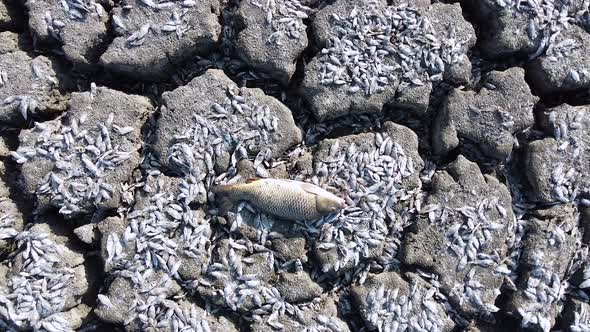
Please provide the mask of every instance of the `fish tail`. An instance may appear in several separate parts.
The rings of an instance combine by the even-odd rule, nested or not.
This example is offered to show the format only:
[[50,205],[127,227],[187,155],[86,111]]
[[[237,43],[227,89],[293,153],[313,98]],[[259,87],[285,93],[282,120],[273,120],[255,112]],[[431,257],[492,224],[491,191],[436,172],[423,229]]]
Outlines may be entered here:
[[230,210],[231,210],[234,204],[234,201],[237,197],[239,192],[238,187],[239,189],[239,184],[227,184],[225,185],[219,185],[212,188],[211,190],[217,197],[217,199],[220,215],[225,215]]
[[227,214],[233,207],[234,206],[234,202],[227,196],[221,196],[219,199],[218,204],[219,214],[223,216]]

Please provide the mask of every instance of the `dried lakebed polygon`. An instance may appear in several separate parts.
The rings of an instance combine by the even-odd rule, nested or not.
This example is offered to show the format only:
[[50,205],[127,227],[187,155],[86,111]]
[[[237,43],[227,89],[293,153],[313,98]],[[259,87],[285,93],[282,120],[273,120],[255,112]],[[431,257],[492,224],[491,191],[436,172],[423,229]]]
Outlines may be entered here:
[[28,10],[29,18],[29,26],[38,42],[53,44],[61,48],[66,59],[78,65],[89,65],[95,63],[100,55],[97,50],[107,39],[107,23],[109,19],[109,15],[107,11],[99,1],[91,0],[27,0],[25,4]]
[[19,50],[0,55],[0,124],[21,125],[33,115],[37,113],[42,114],[53,114],[65,110],[65,103],[58,89],[59,82],[54,69],[54,62],[43,56],[31,58],[23,51]]
[[9,196],[10,194],[8,188],[4,182],[0,179],[0,254],[10,253],[11,245],[22,230],[23,232],[24,223],[23,216],[14,202]]
[[[98,227],[101,234],[101,249],[106,272],[117,278],[110,286],[107,292],[99,295],[99,303],[97,315],[106,321],[125,325],[128,330],[143,330],[149,328],[168,328],[172,326],[191,326],[196,329],[208,326],[212,328],[217,325],[217,319],[212,316],[207,316],[201,308],[191,303],[180,304],[166,299],[180,291],[180,283],[190,290],[192,284],[199,284],[202,272],[207,269],[210,256],[211,244],[210,240],[211,232],[210,219],[201,211],[189,208],[199,190],[194,190],[196,184],[191,184],[182,179],[166,177],[154,171],[133,194],[135,203],[134,208],[123,213],[121,217],[111,217],[101,222]],[[219,323],[232,330],[234,325],[221,318]],[[190,314],[184,315],[177,310],[189,310]]]
[[218,18],[221,9],[218,1],[209,0],[189,1],[184,0],[164,1],[143,0],[139,1],[123,1],[112,10],[112,26],[116,37],[100,59],[100,64],[113,71],[129,75],[139,75],[149,80],[165,78],[172,70],[176,64],[186,60],[190,57],[199,54],[205,53],[214,46],[218,40],[221,29]]
[[81,321],[76,322],[67,319],[68,311],[74,310],[81,300],[81,296],[88,290],[87,270],[83,264],[84,258],[80,252],[73,251],[65,245],[65,238],[55,235],[53,231],[62,227],[54,222],[48,223],[40,222],[29,229],[20,233],[15,239],[17,243],[15,254],[11,259],[12,267],[6,273],[6,284],[0,287],[0,318],[0,327],[7,328],[6,322],[10,322],[21,329],[50,330],[65,330],[78,328]]
[[322,121],[351,113],[368,112],[380,112],[383,106],[398,99],[401,105],[424,112],[428,104],[428,97],[433,85],[457,72],[453,67],[471,68],[465,52],[475,44],[475,34],[472,27],[462,19],[458,6],[437,3],[427,8],[414,8],[410,5],[385,6],[384,1],[357,1],[347,0],[328,5],[318,13],[313,23],[314,33],[320,49],[318,53],[306,67],[301,89],[315,116]]
[[408,223],[409,200],[417,193],[420,184],[418,171],[423,168],[423,161],[417,153],[418,142],[415,134],[407,128],[393,123],[385,123],[383,133],[351,135],[332,140],[328,139],[321,142],[314,157],[315,170],[312,180],[315,184],[333,188],[337,192],[344,193],[348,207],[335,216],[329,216],[309,224],[310,232],[316,229],[320,236],[314,247],[314,254],[318,260],[319,267],[324,273],[328,272],[341,274],[350,270],[358,273],[357,268],[364,268],[365,260],[380,258],[383,254],[391,259],[396,255],[402,230]]
[[238,88],[221,70],[208,70],[205,74],[193,80],[187,85],[170,92],[164,93],[161,114],[158,124],[162,129],[157,132],[154,147],[163,166],[177,173],[194,176],[197,181],[203,181],[208,189],[213,180],[228,180],[237,175],[236,165],[239,160],[267,151],[270,157],[280,156],[284,151],[302,140],[301,131],[295,124],[289,109],[273,97],[267,96],[259,89]]
[[564,203],[576,201],[585,206],[590,206],[590,191],[588,187],[590,183],[587,170],[587,151],[590,138],[585,128],[589,125],[590,117],[587,106],[572,106],[565,104],[546,110],[541,116],[541,127],[550,137],[531,142],[527,148],[527,165],[530,169],[528,176],[529,181],[535,190],[531,193],[531,198],[544,203],[559,202]]
[[[589,1],[536,1],[488,0],[449,4],[427,0],[360,1],[272,0],[213,1],[177,0],[67,0],[55,2],[0,0],[0,264],[0,330],[125,330],[260,331],[467,330],[508,329],[585,331],[589,323],[590,273],[588,219],[590,215],[586,155],[587,100],[583,93],[552,95],[586,86],[585,57]],[[262,213],[243,201],[223,216],[210,187],[241,182],[253,177],[283,178],[315,183],[347,200],[347,209],[319,220],[289,221]],[[512,46],[524,56],[490,61],[489,35],[499,27],[473,23],[507,23],[503,34],[494,36],[500,53]],[[91,81],[119,89],[97,88]],[[29,24],[20,16],[29,13]]]
[[482,175],[477,165],[460,156],[449,167],[448,171],[435,174],[432,181],[433,191],[418,208],[421,215],[404,238],[401,257],[402,262],[433,272],[440,277],[440,288],[454,305],[466,316],[491,320],[493,314],[500,309],[495,306],[495,300],[499,296],[504,274],[508,271],[505,262],[508,246],[508,233],[514,225],[510,196],[507,188],[492,177]]
[[505,71],[493,71],[484,76],[482,82],[482,88],[478,91],[465,91],[461,89],[453,89],[445,99],[433,125],[434,130],[432,143],[434,152],[440,155],[444,155],[459,146],[461,140],[476,142],[483,153],[489,157],[504,160],[511,155],[515,141],[513,135],[534,125],[534,114],[533,110],[539,98],[533,95],[525,80],[524,70],[517,68],[511,68]]
[[246,63],[260,71],[267,73],[284,84],[288,83],[296,68],[296,62],[308,45],[308,40],[306,32],[306,26],[302,20],[309,18],[312,10],[296,0],[276,0],[272,1],[258,0],[240,1],[240,6],[236,16],[236,24],[241,30],[237,36],[235,47],[238,54]]
[[455,325],[444,309],[444,301],[441,301],[440,290],[435,286],[428,283],[417,274],[409,273],[405,275],[407,282],[396,272],[385,272],[380,274],[370,275],[362,286],[353,286],[352,291],[353,297],[359,309],[361,316],[369,328],[381,331],[443,331],[447,332],[452,330]]
[[531,78],[531,84],[542,93],[566,92],[588,87],[590,83],[590,73],[588,69],[590,62],[588,52],[590,47],[588,29],[590,25],[590,15],[588,3],[584,1],[553,1],[549,0],[533,1],[505,0],[487,0],[483,1],[471,1],[470,5],[474,10],[474,17],[483,28],[481,35],[482,48],[484,55],[495,58],[520,54],[527,55],[530,61],[526,69]]
[[146,97],[128,95],[102,87],[91,91],[82,93],[73,93],[69,105],[69,111],[54,120],[36,124],[34,128],[23,130],[19,137],[20,144],[17,150],[11,153],[15,161],[21,165],[26,190],[37,195],[38,207],[41,211],[50,206],[56,207],[61,214],[70,216],[102,210],[115,209],[120,205],[121,184],[129,181],[133,169],[139,165],[140,130],[144,122],[153,109]]

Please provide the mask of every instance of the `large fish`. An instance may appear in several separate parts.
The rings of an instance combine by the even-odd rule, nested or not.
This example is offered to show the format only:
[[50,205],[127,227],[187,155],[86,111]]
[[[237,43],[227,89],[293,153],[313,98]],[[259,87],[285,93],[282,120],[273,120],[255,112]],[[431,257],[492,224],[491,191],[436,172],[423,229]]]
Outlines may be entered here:
[[227,210],[235,203],[239,201],[246,201],[253,205],[263,212],[288,220],[309,220],[316,219],[328,214],[338,212],[346,206],[345,200],[317,186],[309,183],[291,180],[277,179],[270,179],[251,179],[247,183],[224,185],[213,187],[212,192],[216,193],[220,198],[222,210]]

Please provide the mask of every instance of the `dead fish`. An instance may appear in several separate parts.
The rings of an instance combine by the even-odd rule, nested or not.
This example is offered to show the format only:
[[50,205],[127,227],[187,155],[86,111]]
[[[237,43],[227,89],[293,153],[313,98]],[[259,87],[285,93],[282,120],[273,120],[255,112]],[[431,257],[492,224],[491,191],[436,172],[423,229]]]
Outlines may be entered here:
[[267,179],[249,179],[247,183],[222,185],[213,188],[212,192],[220,196],[220,206],[222,211],[228,211],[233,204],[239,201],[246,201],[268,214],[289,220],[309,220],[316,219],[328,214],[337,212],[346,207],[345,200],[317,186],[309,183],[291,180],[266,178]]

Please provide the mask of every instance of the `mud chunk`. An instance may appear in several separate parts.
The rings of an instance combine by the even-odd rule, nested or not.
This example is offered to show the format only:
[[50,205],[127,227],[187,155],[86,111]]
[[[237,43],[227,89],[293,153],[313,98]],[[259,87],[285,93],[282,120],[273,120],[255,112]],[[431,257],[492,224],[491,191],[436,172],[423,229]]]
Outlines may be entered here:
[[477,165],[460,156],[449,167],[447,171],[436,173],[432,180],[433,191],[420,206],[421,217],[410,229],[403,242],[401,261],[439,275],[441,288],[449,294],[449,300],[457,306],[466,316],[491,320],[493,313],[499,310],[494,303],[499,294],[503,279],[502,275],[498,273],[508,250],[507,240],[509,227],[513,217],[509,190],[495,178],[487,175],[482,175]]
[[285,273],[279,276],[276,286],[279,291],[289,303],[308,302],[321,295],[322,293],[322,288],[312,280],[308,273],[302,272],[298,273]]
[[[67,320],[69,310],[76,307],[80,304],[81,298],[89,289],[89,284],[83,254],[72,247],[69,237],[65,235],[61,225],[65,222],[60,218],[44,217],[26,231],[22,232],[16,237],[17,245],[16,255],[11,258],[12,266],[5,279],[4,290],[8,295],[7,300],[0,304],[0,314],[2,321],[12,326],[18,326],[22,328],[32,328],[48,324],[61,329],[73,329],[80,322]],[[25,314],[33,309],[33,315]],[[6,315],[9,311],[13,314]]]
[[[386,330],[398,327],[402,329],[422,329],[444,331],[451,331],[455,325],[445,311],[444,306],[433,297],[437,291],[433,286],[428,284],[415,274],[410,273],[406,275],[408,282],[395,272],[386,272],[375,275],[370,275],[362,286],[356,286],[352,288],[353,297],[367,328],[371,329]],[[428,326],[422,324],[430,324]]]
[[272,77],[286,85],[295,71],[297,60],[308,45],[306,26],[303,22],[311,13],[311,9],[303,5],[298,1],[290,1],[280,0],[275,2],[273,7],[262,2],[251,0],[240,2],[236,24],[241,27],[235,46],[239,56],[248,64],[257,70],[268,73]]
[[[386,122],[381,133],[365,133],[324,140],[320,143],[314,157],[314,172],[316,184],[322,186],[329,186],[346,200],[348,205],[340,214],[328,216],[318,221],[319,239],[312,250],[322,270],[334,274],[342,274],[357,267],[360,263],[380,257],[386,252],[393,254],[397,251],[403,226],[407,221],[402,212],[407,206],[411,192],[420,185],[419,172],[424,164],[418,153],[418,141],[415,133],[403,126]],[[351,248],[345,251],[337,248]],[[389,260],[394,257],[389,257],[384,260]]]
[[533,96],[524,78],[524,71],[519,68],[512,68],[503,72],[491,72],[485,79],[484,87],[477,93],[472,91],[453,90],[444,103],[434,123],[433,146],[435,153],[442,155],[457,147],[463,138],[476,143],[487,156],[503,160],[511,154],[514,142],[513,134],[534,124],[533,109],[539,98]]
[[520,318],[522,326],[544,331],[549,331],[556,321],[557,317],[563,306],[567,270],[575,250],[575,234],[576,230],[572,215],[566,215],[545,220],[533,219],[528,221],[530,225],[523,241],[523,253],[520,259],[520,267],[522,271],[516,283],[517,291],[513,293],[508,303],[508,311]]
[[[159,156],[161,164],[175,173],[193,176],[198,179],[216,179],[221,173],[229,172],[223,177],[227,180],[236,175],[237,162],[250,156],[256,156],[260,153],[262,158],[279,156],[285,151],[302,140],[302,133],[295,124],[290,110],[275,98],[265,95],[260,89],[239,88],[220,70],[209,70],[204,74],[194,79],[187,85],[163,94],[163,105],[158,123],[160,129],[156,133],[154,148]],[[212,183],[208,180],[204,183]]]
[[325,330],[346,332],[350,331],[346,323],[339,318],[336,303],[336,299],[332,297],[323,297],[301,307],[301,309],[297,310],[295,315],[287,313],[278,317],[277,319],[269,315],[261,317],[263,319],[254,323],[250,326],[251,331],[262,332],[270,332],[280,328],[285,331],[298,331],[303,328],[310,330]]
[[0,54],[0,123],[6,123],[12,125],[21,125],[35,113],[50,115],[63,111],[66,107],[63,96],[59,93],[56,71],[54,63],[43,55],[32,59],[23,51],[15,51],[10,53]]
[[197,54],[205,54],[213,47],[218,40],[221,29],[218,17],[221,9],[219,1],[209,0],[201,1],[169,1],[165,2],[143,1],[134,2],[130,8],[124,7],[115,7],[112,12],[112,23],[116,36],[100,59],[100,63],[110,70],[128,75],[138,75],[148,80],[155,80],[164,79],[171,73],[174,66]]
[[[388,102],[423,115],[428,106],[429,97],[433,84],[444,79],[460,81],[466,77],[452,77],[457,73],[468,73],[470,69],[462,70],[456,67],[471,68],[466,56],[467,50],[475,44],[475,34],[472,26],[462,18],[460,6],[438,3],[425,7],[421,3],[387,5],[384,1],[366,1],[344,0],[329,4],[317,13],[312,25],[312,29],[319,53],[306,65],[301,91],[317,120],[323,121],[351,114],[381,112],[384,105]],[[411,27],[408,31],[403,27]]]
[[55,46],[61,46],[66,59],[78,65],[86,66],[96,63],[100,55],[99,50],[107,40],[107,22],[109,18],[107,11],[102,5],[94,0],[79,2],[68,0],[47,0],[43,1],[29,0],[25,2],[29,15],[29,26],[33,34],[40,42]]
[[37,194],[39,209],[43,210],[51,206],[57,207],[62,215],[71,216],[83,213],[92,213],[95,209],[104,210],[117,208],[120,204],[121,192],[121,184],[129,181],[134,168],[138,166],[140,158],[138,150],[141,144],[140,131],[145,121],[153,109],[147,98],[123,93],[102,87],[92,91],[81,93],[73,93],[68,105],[69,111],[58,118],[54,120],[36,124],[34,128],[21,131],[19,138],[19,147],[12,155],[16,162],[22,165],[22,172],[27,192]]

